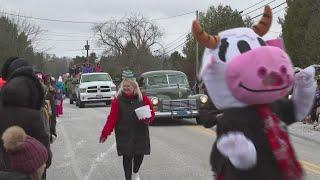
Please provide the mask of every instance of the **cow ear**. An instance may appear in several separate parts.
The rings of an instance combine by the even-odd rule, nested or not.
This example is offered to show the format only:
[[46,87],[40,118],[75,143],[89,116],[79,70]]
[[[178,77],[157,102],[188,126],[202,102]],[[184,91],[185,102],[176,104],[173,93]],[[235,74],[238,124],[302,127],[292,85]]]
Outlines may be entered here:
[[265,42],[267,46],[274,46],[279,48],[283,50],[285,50],[284,44],[282,39],[280,38],[276,38],[278,39],[274,39],[266,41]]

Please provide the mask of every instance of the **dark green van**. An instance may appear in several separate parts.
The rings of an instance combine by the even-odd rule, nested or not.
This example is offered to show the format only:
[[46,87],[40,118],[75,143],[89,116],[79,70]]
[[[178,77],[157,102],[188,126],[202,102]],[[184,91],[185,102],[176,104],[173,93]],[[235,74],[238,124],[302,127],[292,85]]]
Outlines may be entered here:
[[155,108],[156,112],[156,118],[196,118],[198,124],[202,123],[198,116],[200,107],[205,106],[208,100],[208,96],[203,94],[198,94],[194,95],[189,85],[187,76],[183,72],[170,70],[163,70],[159,71],[152,71],[143,73],[138,79],[139,86],[143,92],[147,94]]

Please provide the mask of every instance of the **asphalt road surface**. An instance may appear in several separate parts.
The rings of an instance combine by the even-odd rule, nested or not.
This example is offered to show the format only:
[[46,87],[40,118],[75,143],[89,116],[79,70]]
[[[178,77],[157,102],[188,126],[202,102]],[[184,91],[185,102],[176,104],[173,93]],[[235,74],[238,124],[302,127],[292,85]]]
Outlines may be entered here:
[[[52,165],[47,173],[47,180],[125,180],[122,165],[122,158],[117,156],[114,133],[112,133],[104,144],[98,143],[100,134],[110,109],[102,104],[89,105],[85,108],[81,109],[75,106],[65,103],[64,110],[64,115],[58,118],[57,129],[58,137],[52,145],[53,159]],[[145,158],[139,173],[141,180],[210,180],[214,179],[209,162],[209,156],[212,145],[215,139],[215,133],[213,129],[206,129],[196,124],[194,119],[187,119],[185,120],[163,120],[150,127],[151,149],[151,155]],[[304,168],[306,173],[306,179],[315,180],[320,180],[320,142],[293,135],[291,137],[300,161]]]

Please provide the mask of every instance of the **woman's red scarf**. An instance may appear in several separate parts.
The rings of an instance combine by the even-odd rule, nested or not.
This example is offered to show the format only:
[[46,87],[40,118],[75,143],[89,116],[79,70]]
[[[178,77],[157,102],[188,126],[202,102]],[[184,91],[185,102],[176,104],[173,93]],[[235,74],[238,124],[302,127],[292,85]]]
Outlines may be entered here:
[[287,132],[281,127],[279,118],[273,113],[269,105],[256,105],[255,107],[263,124],[265,134],[266,134],[271,150],[277,162],[279,168],[282,175],[282,180],[298,180],[302,179],[303,172],[301,167],[295,156],[295,154],[290,142]]

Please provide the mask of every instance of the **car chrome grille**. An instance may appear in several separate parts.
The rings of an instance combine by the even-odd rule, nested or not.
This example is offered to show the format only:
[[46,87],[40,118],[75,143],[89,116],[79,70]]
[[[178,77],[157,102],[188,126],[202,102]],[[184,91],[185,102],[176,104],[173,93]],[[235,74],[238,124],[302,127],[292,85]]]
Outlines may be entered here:
[[162,104],[162,107],[163,111],[171,111],[188,110],[196,110],[197,108],[197,104],[196,99],[182,99],[178,100],[163,100],[161,104]]

